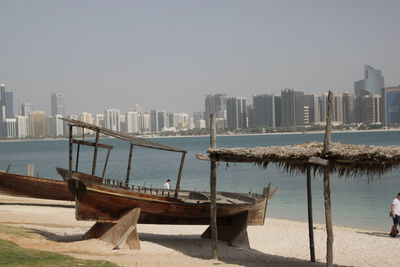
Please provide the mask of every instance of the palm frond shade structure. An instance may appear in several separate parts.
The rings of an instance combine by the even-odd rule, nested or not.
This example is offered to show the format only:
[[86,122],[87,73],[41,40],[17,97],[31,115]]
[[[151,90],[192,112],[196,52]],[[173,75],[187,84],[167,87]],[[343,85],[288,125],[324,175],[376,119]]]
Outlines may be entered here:
[[[345,176],[361,176],[365,175],[370,176],[380,175],[393,169],[399,168],[400,164],[400,146],[372,146],[345,144],[331,142],[328,153],[323,157],[323,143],[317,142],[308,142],[310,143],[284,146],[275,146],[248,148],[247,147],[225,148],[211,148],[207,150],[209,157],[221,162],[248,162],[257,164],[263,167],[267,167],[270,162],[287,171],[305,174],[307,170],[307,165],[310,165],[317,172],[322,173],[325,168],[329,168],[331,172],[336,172],[340,177]],[[317,160],[324,159],[325,161]]]

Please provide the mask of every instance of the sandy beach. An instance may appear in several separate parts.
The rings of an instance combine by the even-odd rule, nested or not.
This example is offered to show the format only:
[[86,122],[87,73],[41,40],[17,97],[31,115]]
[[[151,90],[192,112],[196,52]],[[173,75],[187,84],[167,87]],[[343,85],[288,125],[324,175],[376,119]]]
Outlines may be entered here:
[[[122,266],[221,266],[325,266],[326,233],[323,225],[315,225],[315,242],[317,263],[309,263],[308,227],[306,223],[267,218],[264,226],[250,226],[248,230],[251,249],[241,249],[229,246],[223,242],[219,242],[220,261],[210,260],[211,254],[211,245],[210,240],[201,239],[200,235],[207,227],[203,226],[138,225],[139,236],[141,241],[141,251],[133,251],[125,249],[117,250],[112,250],[112,246],[100,240],[82,240],[82,236],[94,222],[75,221],[73,202],[56,201],[16,197],[0,195],[0,224],[24,228],[35,235],[35,238],[19,237],[5,231],[0,231],[0,239],[10,240],[23,247],[32,248],[61,253],[79,258],[103,260],[107,260]],[[342,227],[334,227],[334,263],[339,266],[399,266],[398,246],[400,241],[400,237],[396,239],[388,237],[387,233],[376,231]],[[388,218],[388,228],[390,222]]]

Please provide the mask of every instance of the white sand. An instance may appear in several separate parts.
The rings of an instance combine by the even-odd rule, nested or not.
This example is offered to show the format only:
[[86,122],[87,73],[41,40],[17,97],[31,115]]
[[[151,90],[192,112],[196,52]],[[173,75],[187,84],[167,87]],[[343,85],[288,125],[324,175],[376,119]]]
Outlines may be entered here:
[[[119,250],[112,250],[112,246],[100,240],[81,240],[82,234],[89,229],[93,222],[76,222],[74,215],[73,202],[51,201],[26,198],[20,198],[0,195],[0,223],[27,228],[30,232],[38,234],[39,238],[31,239],[0,233],[0,239],[8,239],[24,247],[40,249],[62,253],[76,257],[88,259],[108,260],[123,266],[188,266],[192,267],[209,266],[323,266],[325,262],[326,234],[323,225],[315,225],[315,241],[317,264],[309,263],[309,252],[308,227],[306,223],[267,218],[265,226],[249,226],[248,230],[251,249],[240,249],[228,246],[225,242],[219,242],[220,261],[210,260],[211,254],[211,245],[210,240],[202,240],[199,235],[205,230],[207,226],[187,226],[139,225],[138,229],[141,242],[141,251],[133,251],[125,249]],[[334,263],[343,266],[400,266],[399,246],[400,238],[394,239],[382,232],[340,227],[334,227]],[[388,229],[391,222],[388,218]]]

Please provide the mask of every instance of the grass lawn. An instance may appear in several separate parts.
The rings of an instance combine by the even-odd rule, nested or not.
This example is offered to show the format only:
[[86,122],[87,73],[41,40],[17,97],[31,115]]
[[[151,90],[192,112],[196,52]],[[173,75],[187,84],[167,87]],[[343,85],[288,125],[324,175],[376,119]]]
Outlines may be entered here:
[[[76,266],[91,266],[95,267],[99,266],[110,267],[116,267],[118,265],[105,261],[86,260],[74,258],[72,257],[60,254],[49,252],[33,249],[28,249],[20,247],[13,242],[0,239],[0,266],[14,266],[23,267],[28,266],[37,267],[41,266],[54,267],[59,266],[63,267]],[[23,229],[0,224],[0,231],[16,237],[29,238],[38,238],[37,234],[30,233]]]

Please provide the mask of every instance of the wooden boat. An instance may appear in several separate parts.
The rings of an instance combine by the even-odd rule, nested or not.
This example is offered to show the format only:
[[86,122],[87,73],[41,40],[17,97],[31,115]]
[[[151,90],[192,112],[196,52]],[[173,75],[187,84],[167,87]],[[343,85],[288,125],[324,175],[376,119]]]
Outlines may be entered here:
[[[76,220],[92,220],[106,222],[117,222],[121,216],[134,208],[141,208],[139,223],[148,224],[168,224],[201,225],[209,224],[210,220],[210,194],[208,193],[189,191],[180,191],[177,198],[173,197],[175,191],[162,189],[130,186],[126,188],[123,182],[109,179],[105,179],[99,183],[100,177],[91,177],[86,174],[78,172],[73,172],[71,180],[68,176],[68,170],[57,168],[58,173],[68,182],[68,186],[70,190],[76,197]],[[264,221],[268,195],[267,197],[268,188],[264,189],[265,194],[247,194],[224,192],[219,192],[217,196],[217,209],[218,217],[221,223],[227,222],[234,216],[239,214],[248,213],[247,225],[263,225]]]
[[[210,225],[211,216],[210,193],[184,191],[180,189],[180,184],[185,156],[187,151],[140,138],[135,137],[88,123],[70,119],[62,118],[69,126],[69,169],[56,168],[58,172],[68,184],[68,188],[75,197],[76,220],[96,221],[95,225],[85,234],[85,238],[103,238],[118,247],[125,242],[130,248],[138,248],[139,244],[136,229],[136,223],[157,224],[202,225]],[[218,235],[220,239],[230,242],[240,239],[242,235],[247,239],[246,225],[263,225],[269,196],[269,186],[263,189],[263,194],[248,194],[224,192],[218,192],[216,199],[217,218],[218,230]],[[144,147],[154,149],[182,153],[181,160],[175,187],[173,190],[145,188],[129,184],[132,154],[134,146]],[[125,181],[103,178],[108,162],[110,151],[113,147],[99,142],[100,134],[120,139],[129,143],[130,148],[127,171]],[[82,145],[92,146],[94,149],[91,175],[78,171],[80,147]],[[101,177],[95,176],[97,164],[97,154],[100,147],[108,150]],[[85,140],[85,130],[95,131],[95,142]],[[78,139],[73,137],[73,127],[81,128],[82,138]],[[77,144],[75,170],[73,170],[73,146]],[[210,237],[211,232],[210,227],[201,236],[206,238]]]
[[75,197],[71,194],[66,185],[65,182],[46,178],[34,177],[16,174],[5,172],[0,171],[0,192],[7,195],[28,197],[37,198],[49,199],[56,200],[63,200],[74,201]]

